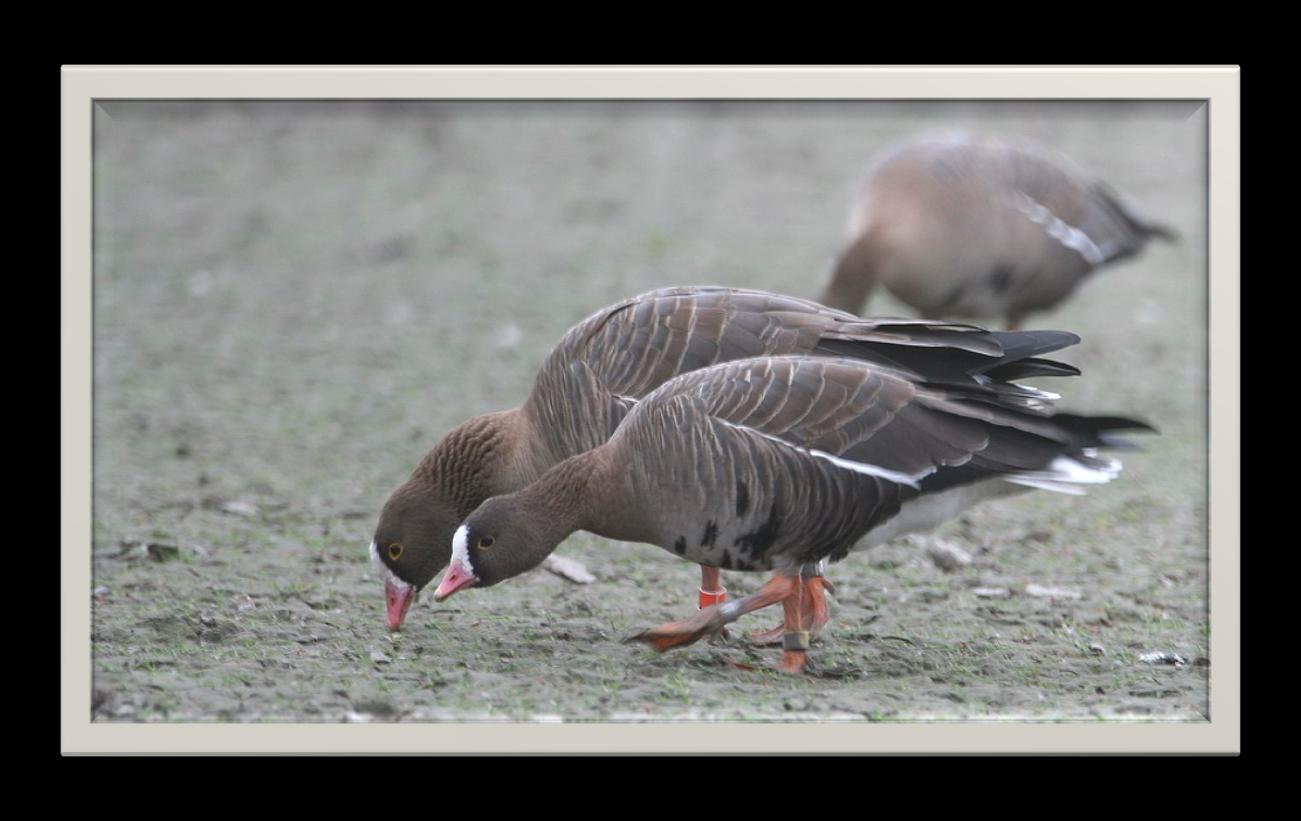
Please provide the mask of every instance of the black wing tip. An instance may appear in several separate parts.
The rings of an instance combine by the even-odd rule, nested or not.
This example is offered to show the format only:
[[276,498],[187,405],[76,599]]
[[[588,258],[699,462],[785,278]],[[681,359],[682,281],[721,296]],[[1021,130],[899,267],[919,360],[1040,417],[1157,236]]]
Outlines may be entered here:
[[1030,358],[1009,363],[992,368],[983,374],[989,378],[1002,381],[1040,377],[1070,377],[1082,375],[1080,369],[1072,365],[1054,360]]
[[1131,430],[1159,435],[1160,431],[1153,425],[1143,420],[1138,420],[1121,417],[1110,418],[1108,422],[1115,422],[1103,430]]
[[1147,421],[1118,416],[1092,415],[1088,416],[1064,413],[1054,415],[1057,420],[1085,430],[1089,430],[1100,435],[1113,431],[1125,430],[1143,433],[1151,433],[1159,435],[1160,431],[1153,425]]
[[1079,334],[1073,332],[1053,329],[1026,329],[1024,330],[995,332],[996,334],[1021,339],[1035,339],[1038,344],[1043,345],[1060,343],[1060,347],[1066,347],[1078,344],[1083,340]]

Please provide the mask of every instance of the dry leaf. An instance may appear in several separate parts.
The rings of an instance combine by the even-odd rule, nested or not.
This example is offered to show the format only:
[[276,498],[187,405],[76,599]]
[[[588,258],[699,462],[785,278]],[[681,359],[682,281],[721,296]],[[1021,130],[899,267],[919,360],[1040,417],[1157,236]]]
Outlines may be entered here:
[[589,584],[596,581],[596,577],[589,572],[581,562],[553,554],[546,559],[543,564],[545,569],[572,582],[579,584]]

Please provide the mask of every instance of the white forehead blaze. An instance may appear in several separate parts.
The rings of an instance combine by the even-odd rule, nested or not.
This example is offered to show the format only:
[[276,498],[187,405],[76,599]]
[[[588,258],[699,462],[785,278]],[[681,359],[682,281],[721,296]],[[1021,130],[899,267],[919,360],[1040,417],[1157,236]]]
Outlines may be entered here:
[[467,525],[463,524],[457,529],[454,535],[452,545],[452,563],[459,563],[462,567],[473,575],[473,566],[468,554],[467,544],[469,531]]

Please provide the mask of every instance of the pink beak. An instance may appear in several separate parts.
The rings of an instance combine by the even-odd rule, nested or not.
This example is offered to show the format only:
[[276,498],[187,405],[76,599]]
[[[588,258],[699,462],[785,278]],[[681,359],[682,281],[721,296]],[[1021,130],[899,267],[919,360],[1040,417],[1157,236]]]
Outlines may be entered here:
[[440,602],[462,588],[475,584],[479,580],[458,561],[453,561],[448,568],[440,584],[434,594],[435,601]]
[[385,590],[387,610],[388,627],[390,631],[399,631],[406,614],[415,597],[415,587],[411,586],[400,587],[394,583],[392,579],[385,579]]

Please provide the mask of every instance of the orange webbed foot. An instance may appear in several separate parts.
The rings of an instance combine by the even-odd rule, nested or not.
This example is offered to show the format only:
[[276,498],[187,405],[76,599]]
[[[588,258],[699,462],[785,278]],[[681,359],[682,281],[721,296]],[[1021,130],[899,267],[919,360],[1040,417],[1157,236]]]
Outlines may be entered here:
[[784,673],[797,674],[803,672],[807,663],[807,651],[810,645],[810,632],[803,630],[793,630],[787,629],[783,636],[782,642],[784,650],[781,662],[777,665],[776,669]]
[[807,661],[807,653],[803,651],[795,651],[785,650],[781,662],[774,668],[781,672],[791,674],[799,674],[804,672]]
[[[829,620],[829,611],[826,600],[826,592],[835,593],[834,586],[821,575],[802,579],[804,593],[801,603],[801,623],[808,625],[810,635],[817,635]],[[752,644],[759,646],[769,646],[781,643],[786,629],[783,624],[772,629],[750,634],[749,638]]]
[[722,633],[725,623],[719,611],[720,607],[716,605],[701,610],[690,618],[665,624],[642,632],[624,639],[624,643],[637,641],[649,644],[658,652],[664,652],[675,647],[691,644],[703,638]]

